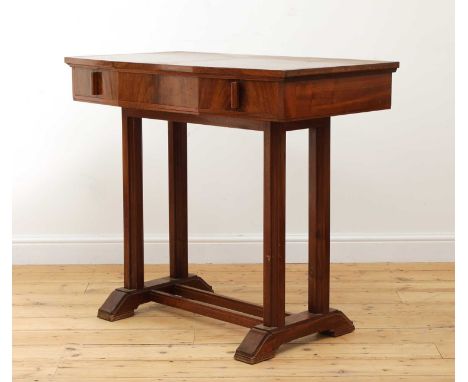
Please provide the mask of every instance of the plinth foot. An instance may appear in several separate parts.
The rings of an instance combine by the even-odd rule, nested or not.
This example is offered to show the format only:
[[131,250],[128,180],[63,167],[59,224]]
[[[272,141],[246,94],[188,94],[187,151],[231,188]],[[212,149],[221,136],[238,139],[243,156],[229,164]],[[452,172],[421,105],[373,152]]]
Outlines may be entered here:
[[141,304],[153,301],[151,294],[152,291],[165,290],[177,285],[184,285],[206,291],[213,292],[213,288],[205,281],[200,277],[196,275],[190,275],[186,278],[180,278],[176,279],[167,277],[146,282],[144,288],[140,289],[134,289],[118,288],[112,292],[98,311],[97,317],[109,321],[115,321],[127,318],[133,316],[135,310]]
[[98,317],[108,321],[114,321],[130,317],[134,315],[134,310],[141,304],[150,301],[145,290],[131,290],[123,288],[119,288],[112,292],[98,311]]
[[304,312],[287,316],[284,327],[267,327],[263,325],[258,325],[252,328],[242,342],[236,351],[234,358],[239,361],[251,364],[255,364],[273,358],[278,348],[283,344],[298,338],[318,332],[333,336],[339,336],[354,331],[354,324],[340,311],[332,310],[328,313],[322,314],[315,314],[308,312]]

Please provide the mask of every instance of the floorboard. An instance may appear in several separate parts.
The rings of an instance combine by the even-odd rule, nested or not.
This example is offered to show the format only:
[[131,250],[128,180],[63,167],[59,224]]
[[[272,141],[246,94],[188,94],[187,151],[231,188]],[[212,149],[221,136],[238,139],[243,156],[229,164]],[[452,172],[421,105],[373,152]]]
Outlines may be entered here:
[[[332,306],[342,310],[355,322],[356,332],[337,338],[312,335],[282,346],[274,359],[254,366],[246,365],[232,360],[235,350],[248,329],[153,303],[142,306],[132,318],[111,323],[96,318],[97,309],[111,290],[121,286],[123,275],[121,265],[67,265],[13,266],[13,369],[15,381],[147,382],[152,381],[211,382],[278,381],[299,382],[446,382],[454,380],[454,265],[450,263],[374,263],[370,264],[332,264],[331,291]],[[219,293],[256,302],[262,302],[262,266],[258,264],[214,265],[191,265],[190,272],[201,274]],[[294,312],[307,309],[307,266],[303,264],[287,264],[287,309]],[[167,273],[167,265],[147,265],[145,273],[147,279],[162,277]]]

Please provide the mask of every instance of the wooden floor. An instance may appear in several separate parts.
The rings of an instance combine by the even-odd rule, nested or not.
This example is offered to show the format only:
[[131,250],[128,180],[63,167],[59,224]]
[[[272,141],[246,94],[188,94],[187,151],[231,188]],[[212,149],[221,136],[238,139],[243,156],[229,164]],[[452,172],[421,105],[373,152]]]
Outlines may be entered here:
[[[151,381],[230,382],[238,381],[337,382],[380,382],[401,381],[432,382],[453,381],[454,369],[454,266],[446,263],[420,263],[413,264],[332,264],[332,306],[341,309],[354,321],[357,329],[354,333],[337,338],[309,336],[282,347],[275,359],[253,366],[234,361],[232,355],[246,333],[247,329],[152,303],[141,306],[134,317],[113,323],[96,318],[97,309],[111,290],[122,285],[122,265],[90,266],[14,266],[13,303],[13,367],[15,381],[147,382]],[[261,265],[192,265],[190,271],[199,274],[212,284],[217,292],[261,303]],[[306,264],[288,264],[287,269],[287,311],[306,311],[307,289]],[[167,265],[146,265],[146,280],[167,275]]]

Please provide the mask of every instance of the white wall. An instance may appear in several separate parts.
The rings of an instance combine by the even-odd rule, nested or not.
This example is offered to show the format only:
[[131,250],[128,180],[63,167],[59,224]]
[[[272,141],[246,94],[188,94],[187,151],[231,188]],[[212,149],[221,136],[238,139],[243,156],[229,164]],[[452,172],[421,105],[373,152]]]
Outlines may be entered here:
[[[16,85],[12,98],[17,100],[9,112],[15,119],[9,125],[16,132],[13,219],[14,263],[121,262],[122,210],[120,112],[118,108],[73,102],[71,95],[71,71],[63,62],[63,56],[174,50],[395,60],[402,62],[394,77],[392,110],[332,118],[332,256],[335,261],[370,261],[451,260],[453,256],[454,206],[453,1],[438,0],[226,1],[83,1],[77,2],[42,1],[16,5],[17,16],[22,20],[22,27],[9,47],[11,54],[8,61]],[[261,261],[262,195],[262,137],[260,133],[215,127],[189,125],[189,231],[192,239],[191,261]],[[163,122],[144,120],[144,170],[145,226],[148,261],[165,262],[167,257],[168,210],[167,205],[167,130]],[[287,149],[287,203],[288,261],[305,261],[307,220],[307,131],[288,134]]]

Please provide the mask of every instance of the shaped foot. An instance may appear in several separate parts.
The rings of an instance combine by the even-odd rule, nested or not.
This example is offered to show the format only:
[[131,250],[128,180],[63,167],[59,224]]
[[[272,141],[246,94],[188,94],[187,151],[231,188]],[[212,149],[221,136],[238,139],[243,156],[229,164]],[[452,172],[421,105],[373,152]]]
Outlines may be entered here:
[[274,340],[274,336],[270,332],[254,327],[248,333],[237,349],[233,359],[250,364],[254,364],[273,358],[275,355],[276,351],[281,344]]
[[112,292],[98,311],[97,317],[109,321],[114,321],[130,317],[134,315],[134,311],[139,305],[150,301],[148,291],[144,290],[131,290],[123,288],[118,288]]
[[333,326],[329,329],[321,332],[321,334],[333,337],[338,337],[352,332],[356,329],[353,323],[343,312],[339,311],[335,311],[336,318],[335,318]]
[[304,312],[286,316],[284,327],[267,327],[263,325],[257,325],[251,329],[237,349],[234,357],[236,360],[250,364],[255,364],[270,359],[274,357],[277,349],[283,344],[298,338],[306,336],[315,333],[321,333],[332,336],[340,336],[351,332],[355,329],[353,323],[340,311],[334,310],[330,310],[330,312],[322,314],[316,314],[308,312]]
[[98,311],[97,317],[109,321],[114,321],[130,317],[134,315],[134,311],[140,305],[151,301],[150,291],[154,290],[163,290],[174,285],[186,285],[203,290],[213,292],[213,288],[205,281],[201,277],[191,274],[186,278],[176,279],[167,277],[153,280],[146,282],[144,288],[140,289],[134,289],[118,288],[112,292]]

